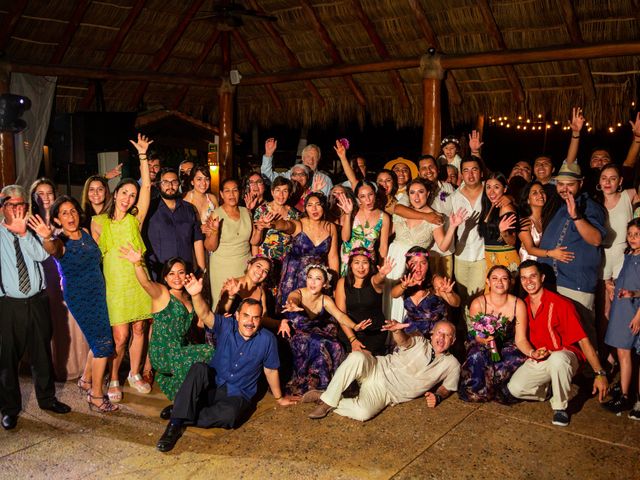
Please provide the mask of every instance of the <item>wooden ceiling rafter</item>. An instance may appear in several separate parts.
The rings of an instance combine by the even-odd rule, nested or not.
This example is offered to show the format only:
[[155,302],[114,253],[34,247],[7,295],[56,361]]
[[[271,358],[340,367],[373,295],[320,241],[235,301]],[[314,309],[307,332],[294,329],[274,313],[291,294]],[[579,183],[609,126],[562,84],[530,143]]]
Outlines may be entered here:
[[[487,0],[477,0],[477,6],[479,7],[484,23],[498,47],[502,50],[507,50],[507,46],[501,33],[489,4]],[[504,71],[513,94],[514,100],[519,103],[525,102],[525,94],[521,82],[513,65],[506,65],[502,67]]]
[[[418,1],[419,0],[408,0],[410,6],[415,15],[418,24],[423,36],[429,45],[431,47],[435,48],[437,52],[441,53],[441,47],[436,34],[429,21],[424,10]],[[461,105],[463,100],[453,71],[446,71],[445,83],[450,101],[456,105]]]
[[[302,67],[297,57],[285,42],[281,35],[277,32],[274,26],[269,22],[260,22],[264,30],[278,46],[283,52],[287,58],[290,67],[296,69]],[[325,107],[325,101],[315,85],[311,80],[304,80],[304,84],[307,89],[315,99],[321,108]],[[249,0],[249,7],[261,13],[266,13],[260,9],[255,0]]]
[[[101,65],[104,69],[110,67],[117,55],[125,39],[138,18],[145,4],[146,0],[137,0],[132,7],[127,17],[119,29],[106,54]],[[95,96],[95,84],[90,84],[87,92],[78,107],[82,110],[88,109],[92,102]]]
[[[264,70],[246,42],[240,33],[235,28],[231,33],[235,42],[238,44],[247,59],[257,73],[264,73]],[[278,110],[282,111],[283,109],[281,101],[277,93],[271,84],[266,84],[265,88],[270,96],[274,105]]]
[[[374,24],[364,10],[359,0],[351,0],[352,5],[360,22],[367,33],[377,52],[381,59],[389,59],[391,57],[385,45],[377,31]],[[388,74],[398,94],[402,107],[406,108],[410,105],[410,101],[406,91],[406,89],[401,77],[396,70],[390,70]]]
[[[442,69],[467,69],[507,65],[563,61],[568,58],[581,59],[634,56],[640,55],[640,41],[558,47],[514,50],[445,56],[441,60]],[[12,61],[10,65],[12,71],[37,75],[47,75],[106,80],[131,81],[145,81],[178,85],[186,85],[216,88],[221,84],[218,78],[158,72],[121,70],[85,67],[68,65],[34,64],[24,62]],[[393,70],[419,68],[420,58],[399,58],[383,61],[294,70],[243,77],[242,85],[263,85],[267,83],[282,83],[312,79],[339,77],[354,74],[372,73]]]
[[60,42],[50,61],[53,64],[60,64],[62,61],[67,51],[85,13],[89,5],[89,0],[79,0],[76,4],[71,17],[65,29]]
[[[214,30],[205,43],[199,55],[194,62],[193,66],[190,71],[191,75],[196,75],[198,71],[220,38],[220,31],[215,27]],[[176,96],[171,105],[171,110],[177,110],[183,101],[187,94],[189,89],[189,85],[184,85]]]
[[28,0],[16,0],[0,26],[0,50],[4,50],[20,18],[23,14],[28,4]]
[[[320,20],[316,12],[307,0],[300,0],[300,4],[305,12],[308,18],[321,39],[325,49],[332,59],[334,65],[344,65],[344,61],[337,48],[331,39],[326,29]],[[348,85],[357,101],[362,107],[366,107],[366,99],[362,91],[350,74],[344,76],[345,83]]]
[[[171,53],[195,15],[200,9],[205,0],[194,0],[189,7],[176,26],[165,40],[160,48],[156,53],[151,63],[147,68],[153,72],[157,72],[167,59]],[[131,109],[136,108],[144,96],[149,82],[141,82],[134,93],[129,105]]]
[[[584,45],[584,42],[575,10],[571,0],[557,0],[560,7],[567,31],[573,45]],[[581,59],[576,60],[585,95],[587,101],[593,100],[596,96],[594,80],[587,60]]]

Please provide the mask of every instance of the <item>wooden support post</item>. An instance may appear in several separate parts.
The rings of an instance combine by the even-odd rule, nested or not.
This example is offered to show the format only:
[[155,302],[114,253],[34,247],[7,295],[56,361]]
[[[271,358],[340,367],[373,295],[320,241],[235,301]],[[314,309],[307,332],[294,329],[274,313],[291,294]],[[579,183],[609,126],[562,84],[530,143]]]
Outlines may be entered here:
[[222,79],[222,84],[219,89],[219,151],[218,155],[221,175],[222,180],[234,176],[233,155],[233,99],[235,92],[235,87],[231,85],[230,80],[226,77]]
[[[16,183],[16,173],[14,138],[14,134],[10,132],[0,132],[0,187]],[[6,61],[0,64],[0,94],[9,93],[10,87],[10,75],[11,71],[10,66]]]
[[436,54],[424,54],[420,60],[420,68],[423,79],[423,129],[422,154],[428,154],[436,156],[438,152],[441,135],[441,86],[444,73],[440,63],[440,56]]

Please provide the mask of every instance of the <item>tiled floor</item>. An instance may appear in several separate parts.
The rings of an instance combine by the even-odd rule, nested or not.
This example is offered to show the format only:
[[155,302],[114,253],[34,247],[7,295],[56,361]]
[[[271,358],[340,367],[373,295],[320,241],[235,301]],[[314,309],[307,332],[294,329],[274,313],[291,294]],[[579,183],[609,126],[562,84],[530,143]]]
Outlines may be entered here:
[[453,396],[435,409],[428,409],[423,401],[418,400],[388,409],[369,422],[362,423],[332,415],[321,421],[309,421],[306,416],[313,406],[299,405],[287,409],[279,408],[269,395],[259,404],[256,412],[246,424],[234,431],[189,429],[171,453],[161,454],[154,445],[166,426],[157,413],[168,403],[156,387],[149,396],[137,395],[126,388],[122,412],[106,415],[90,412],[73,383],[58,384],[58,398],[74,407],[72,413],[61,416],[38,410],[29,379],[22,380],[25,407],[16,429],[11,431],[0,430],[0,479],[38,478],[55,479],[149,478],[190,479],[272,478],[285,479],[317,478],[336,479],[342,478],[515,479],[640,479],[640,422],[633,422],[624,415],[617,417],[604,411],[596,401],[580,395],[572,403],[574,410],[569,428],[550,425],[551,411],[548,403],[524,403],[509,407],[496,404],[465,404]]

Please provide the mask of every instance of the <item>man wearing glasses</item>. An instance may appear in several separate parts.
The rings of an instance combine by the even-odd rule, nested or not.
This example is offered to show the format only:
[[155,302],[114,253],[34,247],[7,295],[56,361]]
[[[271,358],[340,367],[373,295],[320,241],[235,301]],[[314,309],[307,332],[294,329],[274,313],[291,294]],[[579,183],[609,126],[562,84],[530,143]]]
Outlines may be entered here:
[[[67,413],[71,410],[69,406],[58,401],[55,396],[55,388],[52,371],[50,344],[52,331],[44,274],[41,264],[48,256],[41,243],[27,228],[27,205],[24,189],[18,185],[9,185],[2,189],[2,211],[4,218],[0,226],[0,408],[3,428],[9,430],[16,427],[18,414],[21,409],[21,395],[18,374],[19,362],[27,349],[30,357],[36,397],[40,408],[61,414]],[[52,238],[44,238],[43,242],[50,242]]]
[[203,237],[195,209],[188,203],[183,201],[180,191],[180,180],[176,169],[166,168],[159,173],[160,199],[157,207],[149,218],[147,236],[148,234],[148,266],[155,280],[159,279],[164,263],[174,257],[179,257],[186,261],[190,269],[197,267],[203,271],[205,267],[205,258]]

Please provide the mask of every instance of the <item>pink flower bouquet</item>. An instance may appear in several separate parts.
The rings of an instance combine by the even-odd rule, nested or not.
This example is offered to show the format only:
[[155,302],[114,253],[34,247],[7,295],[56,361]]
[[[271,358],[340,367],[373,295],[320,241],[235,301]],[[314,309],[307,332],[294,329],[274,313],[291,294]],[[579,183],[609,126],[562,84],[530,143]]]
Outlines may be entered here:
[[508,321],[507,317],[498,317],[491,314],[480,313],[473,317],[471,324],[472,328],[470,332],[473,336],[483,338],[494,337],[488,344],[491,354],[491,360],[495,362],[500,361],[500,355],[497,348],[496,340],[500,340],[504,338]]

